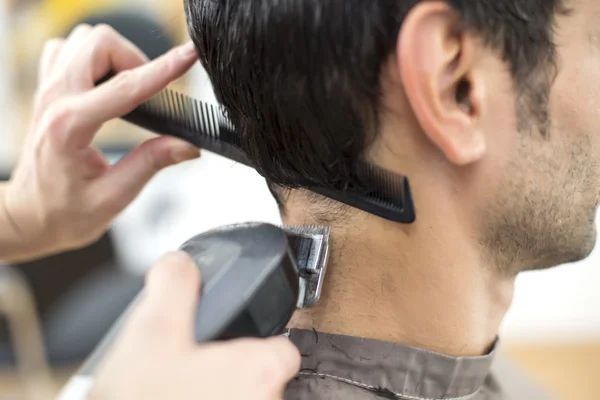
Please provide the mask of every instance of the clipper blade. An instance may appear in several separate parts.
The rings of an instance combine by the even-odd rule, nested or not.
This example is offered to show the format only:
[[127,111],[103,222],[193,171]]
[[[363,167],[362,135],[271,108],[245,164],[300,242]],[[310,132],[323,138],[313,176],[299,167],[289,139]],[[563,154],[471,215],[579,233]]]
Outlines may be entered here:
[[300,291],[298,301],[297,308],[309,308],[314,306],[320,298],[326,273],[329,254],[329,239],[331,230],[329,226],[320,226],[316,225],[308,226],[301,226],[283,225],[282,228],[287,234],[290,247],[296,259],[299,271],[300,285]]

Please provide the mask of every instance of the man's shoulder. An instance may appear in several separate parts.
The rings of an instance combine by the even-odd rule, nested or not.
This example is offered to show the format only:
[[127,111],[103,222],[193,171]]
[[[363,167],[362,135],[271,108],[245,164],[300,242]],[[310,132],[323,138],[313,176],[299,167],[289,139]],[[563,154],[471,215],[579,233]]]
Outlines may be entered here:
[[[394,394],[383,389],[370,386],[344,377],[310,372],[302,372],[288,385],[285,395],[284,400],[376,400],[396,398]],[[554,400],[541,389],[536,383],[504,357],[499,354],[495,360],[491,370],[481,388],[474,396],[470,396],[463,400]],[[408,400],[426,400],[415,397]]]
[[371,387],[362,383],[345,378],[326,374],[310,373],[301,373],[293,380],[289,384],[285,393],[284,400],[379,400],[383,399],[396,398],[378,388]]
[[401,399],[406,400],[548,400],[551,399],[521,372],[501,356],[497,343],[488,354],[476,357],[453,357],[401,344],[356,337],[336,335],[304,330],[290,330],[288,336],[303,354],[301,371],[286,389],[285,400],[337,400]]

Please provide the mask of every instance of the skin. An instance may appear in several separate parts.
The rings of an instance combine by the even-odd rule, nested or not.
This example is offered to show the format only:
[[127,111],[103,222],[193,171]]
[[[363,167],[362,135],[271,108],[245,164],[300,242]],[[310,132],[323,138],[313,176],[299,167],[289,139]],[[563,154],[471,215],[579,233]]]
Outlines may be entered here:
[[[114,166],[109,166],[105,158],[90,143],[104,122],[125,114],[185,73],[197,61],[193,44],[183,45],[150,63],[136,47],[107,26],[92,27],[83,25],[76,28],[66,40],[52,40],[46,45],[40,65],[39,88],[29,135],[11,180],[0,188],[0,259],[13,262],[33,259],[90,244],[104,233],[112,219],[127,206],[158,171],[168,166],[199,157],[198,149],[171,137],[154,138],[142,144]],[[297,350],[286,338],[236,341],[220,344],[198,346],[193,339],[194,314],[201,286],[199,272],[192,260],[182,252],[166,255],[149,273],[144,298],[132,313],[123,332],[101,367],[89,398],[105,400],[126,398],[147,400],[171,398],[186,399],[210,398],[229,399],[280,399],[286,384],[298,371],[301,360]],[[98,87],[93,84],[110,71],[119,73],[114,79]]]
[[287,383],[298,371],[300,364],[300,356],[289,340],[281,337],[264,340],[248,339],[199,346],[194,343],[193,332],[200,280],[199,272],[194,263],[185,253],[178,252],[169,254],[160,260],[148,276],[145,295],[128,321],[123,334],[97,373],[95,386],[88,397],[91,400],[134,399],[201,399],[205,398],[224,399],[275,400],[283,398],[283,392]]
[[[33,116],[24,148],[10,180],[0,191],[0,218],[3,226],[8,227],[0,232],[0,258],[8,262],[24,261],[90,244],[105,232],[109,223],[133,200],[151,178],[160,170],[171,165],[198,157],[200,152],[190,145],[169,137],[154,138],[142,144],[112,168],[101,153],[90,144],[103,122],[125,114],[185,73],[197,61],[193,47],[176,49],[153,63],[148,63],[143,53],[111,28],[104,26],[93,28],[83,25],[76,28],[66,40],[57,39],[49,41],[45,47],[39,68],[39,86],[34,102]],[[95,88],[95,82],[111,71],[122,73],[101,87]]]
[[[521,96],[500,53],[483,45],[475,34],[457,30],[458,18],[443,2],[425,2],[412,10],[399,33],[396,51],[383,70],[382,132],[366,154],[379,165],[410,177],[417,210],[417,223],[410,225],[398,225],[357,212],[333,227],[333,248],[323,297],[317,308],[296,313],[290,326],[409,344],[453,356],[474,356],[486,353],[496,338],[500,324],[511,303],[515,278],[520,271],[548,268],[588,257],[596,241],[595,219],[599,196],[597,113],[600,82],[596,79],[600,64],[599,19],[600,3],[589,0],[570,1],[571,15],[556,15],[556,69],[549,69],[549,121],[542,121],[526,111],[527,98]],[[292,192],[287,203],[285,222],[292,224],[318,223],[314,216],[322,212],[303,192]],[[467,83],[467,94],[457,100],[456,92]]]

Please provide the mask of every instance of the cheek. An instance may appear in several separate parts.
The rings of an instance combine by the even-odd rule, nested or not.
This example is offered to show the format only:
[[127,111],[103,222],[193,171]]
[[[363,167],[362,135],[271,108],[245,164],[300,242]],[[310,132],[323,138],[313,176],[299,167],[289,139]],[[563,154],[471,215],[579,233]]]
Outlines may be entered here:
[[[595,119],[593,110],[597,110],[598,105],[596,95],[592,95],[593,91],[586,85],[582,85],[577,76],[571,76],[567,73],[561,73],[557,78],[552,88],[550,98],[550,114],[554,128],[554,130],[568,134],[577,134],[582,131],[586,131],[586,125],[593,125],[593,120]],[[583,100],[586,96],[589,100]]]
[[550,114],[552,121],[552,128],[550,132],[550,146],[553,150],[554,158],[560,160],[560,164],[553,160],[555,173],[552,175],[557,179],[563,179],[558,184],[571,195],[565,197],[565,201],[570,203],[568,208],[588,211],[593,204],[597,204],[600,185],[600,175],[598,158],[600,157],[600,79],[596,79],[596,71],[600,71],[600,57],[589,57],[577,65],[572,64],[563,66],[555,81],[551,91],[550,100]]
[[[489,211],[490,205],[494,204],[498,195],[507,192],[507,175],[512,175],[512,165],[519,148],[519,133],[517,129],[515,98],[513,91],[507,84],[494,90],[495,95],[488,97],[486,104],[485,117],[480,120],[481,128],[486,138],[486,152],[484,157],[470,170],[469,183],[467,191],[468,201],[474,202],[479,211],[476,215],[483,215]],[[477,228],[480,222],[475,221]],[[510,77],[505,81],[510,83]]]
[[559,65],[559,71],[552,86],[550,96],[550,110],[554,133],[561,143],[579,143],[590,147],[585,151],[595,157],[599,156],[597,143],[599,139],[600,117],[600,52],[596,50],[592,51],[588,48],[584,48],[579,43],[577,48],[563,50]]
[[503,169],[509,161],[518,148],[519,140],[519,134],[517,127],[516,99],[512,88],[500,86],[495,95],[488,98],[487,105],[488,109],[486,113],[486,117],[482,120],[482,128],[486,136],[486,156],[482,161],[481,166],[489,173],[493,173]]
[[600,79],[592,79],[591,69],[588,62],[581,65],[575,72],[566,68],[557,78],[551,91],[550,114],[552,122],[549,141],[550,148],[554,149],[555,158],[561,159],[560,165],[556,165],[557,172],[564,175],[566,185],[571,185],[570,190],[574,193],[579,193],[585,197],[584,203],[588,203],[587,196],[597,198],[599,183],[598,159],[600,155],[599,149],[600,107]]

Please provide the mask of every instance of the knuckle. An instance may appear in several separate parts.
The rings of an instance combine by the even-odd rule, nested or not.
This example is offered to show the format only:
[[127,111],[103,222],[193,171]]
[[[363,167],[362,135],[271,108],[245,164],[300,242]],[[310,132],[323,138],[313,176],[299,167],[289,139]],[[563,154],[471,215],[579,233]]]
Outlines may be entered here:
[[177,60],[171,57],[165,57],[162,61],[161,65],[160,72],[166,76],[171,76],[177,73],[177,72],[180,68],[180,64],[177,61]]
[[52,141],[63,138],[70,130],[73,121],[74,113],[70,103],[62,101],[63,102],[54,102],[48,107],[43,115],[40,127],[43,136]]
[[182,252],[174,252],[166,255],[158,262],[154,269],[150,271],[150,279],[159,279],[163,281],[184,282],[191,284],[197,284],[200,279],[200,273],[188,255]]
[[139,82],[138,74],[133,70],[124,70],[119,73],[114,79],[115,90],[121,95],[126,97],[129,101],[131,106],[134,107],[144,100],[141,96]]
[[136,74],[131,70],[125,70],[118,73],[114,79],[114,83],[119,90],[126,90],[128,91],[134,88],[136,78]]
[[92,33],[96,39],[100,39],[104,40],[114,38],[117,34],[116,30],[109,25],[100,23],[93,28],[92,29]]
[[91,51],[94,60],[100,52],[101,53],[106,46],[111,46],[117,36],[117,32],[113,28],[108,25],[104,24],[99,24],[92,28],[91,27],[91,31],[86,38],[86,43],[89,47]]
[[69,43],[85,42],[87,36],[92,29],[90,25],[83,23],[78,25],[72,29],[66,40]]
[[49,82],[43,86],[38,89],[34,97],[34,102],[36,110],[47,107],[49,105],[58,98],[59,88],[56,82]]
[[167,166],[171,161],[170,156],[165,158],[164,153],[160,149],[153,146],[152,142],[149,141],[142,144],[139,149],[142,156],[143,160],[142,160],[147,169],[153,172],[157,172]]
[[135,318],[132,318],[131,329],[137,330],[141,332],[146,332],[154,336],[166,336],[170,330],[170,322],[167,317],[156,312],[143,310],[136,315]]

